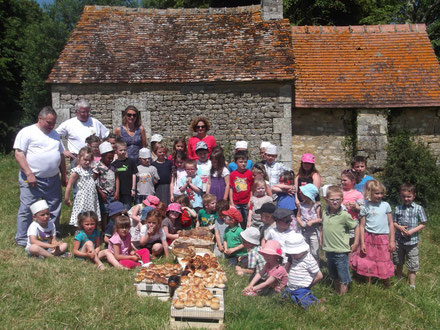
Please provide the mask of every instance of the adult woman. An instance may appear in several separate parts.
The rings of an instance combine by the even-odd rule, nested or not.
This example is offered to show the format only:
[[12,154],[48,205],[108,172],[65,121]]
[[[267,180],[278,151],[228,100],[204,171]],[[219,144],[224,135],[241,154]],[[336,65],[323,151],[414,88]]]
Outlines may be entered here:
[[[318,171],[315,166],[315,159],[313,154],[307,153],[302,155],[300,168],[299,168],[297,176],[295,178],[295,183],[296,191],[299,191],[299,187],[310,183],[314,185],[319,189],[320,188],[322,179]],[[296,203],[298,206],[301,200],[300,194],[296,193]],[[315,200],[319,201],[319,195]]]
[[190,125],[190,129],[192,132],[196,132],[196,135],[189,138],[187,147],[188,151],[188,157],[191,159],[197,160],[198,158],[195,152],[195,149],[197,142],[202,141],[206,143],[208,147],[208,158],[210,155],[213,147],[217,145],[215,138],[211,135],[207,135],[207,131],[209,131],[210,127],[210,123],[207,118],[203,117],[197,117],[193,119]]
[[127,143],[127,156],[131,159],[138,163],[139,150],[144,147],[146,147],[146,135],[144,127],[141,124],[141,118],[140,113],[136,107],[132,106],[128,106],[123,113],[122,125],[115,129],[115,135],[119,137]]

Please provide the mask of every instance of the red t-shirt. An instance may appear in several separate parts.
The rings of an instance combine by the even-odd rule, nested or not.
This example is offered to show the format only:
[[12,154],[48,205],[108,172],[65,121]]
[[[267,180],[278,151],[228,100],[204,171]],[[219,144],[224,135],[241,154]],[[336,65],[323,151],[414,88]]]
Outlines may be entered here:
[[188,153],[188,157],[191,159],[198,160],[198,158],[195,152],[196,144],[200,141],[202,141],[206,143],[208,147],[208,158],[210,155],[213,147],[217,145],[216,141],[214,137],[210,135],[206,135],[203,139],[200,139],[196,136],[190,137],[188,141],[188,147],[187,145]]
[[249,202],[253,183],[253,176],[251,171],[247,170],[245,172],[241,173],[236,170],[230,174],[230,186],[232,190],[233,194],[233,200],[234,204],[246,204]]

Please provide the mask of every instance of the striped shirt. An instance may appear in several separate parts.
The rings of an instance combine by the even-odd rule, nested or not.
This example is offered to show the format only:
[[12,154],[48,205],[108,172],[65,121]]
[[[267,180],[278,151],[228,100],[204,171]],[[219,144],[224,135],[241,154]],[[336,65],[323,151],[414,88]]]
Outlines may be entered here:
[[287,285],[289,289],[294,290],[301,288],[308,288],[311,284],[319,271],[320,271],[319,267],[316,261],[309,251],[307,254],[300,259],[296,259],[289,257],[289,262],[291,262],[290,270],[289,268],[288,273],[288,281]]
[[255,246],[254,248],[249,251],[248,258],[248,268],[251,269],[255,269],[255,273],[260,273],[260,272],[264,267],[266,262],[265,261],[262,255],[258,253],[259,246]]
[[[413,202],[409,205],[404,204],[396,207],[394,214],[394,221],[399,225],[403,226],[407,226],[407,230],[410,230],[416,227],[421,223],[427,223],[427,218],[425,212],[422,206],[419,205]],[[409,237],[405,236],[398,230],[396,230],[395,238],[401,242],[405,245],[412,245],[417,244],[419,240],[418,235],[418,231]]]

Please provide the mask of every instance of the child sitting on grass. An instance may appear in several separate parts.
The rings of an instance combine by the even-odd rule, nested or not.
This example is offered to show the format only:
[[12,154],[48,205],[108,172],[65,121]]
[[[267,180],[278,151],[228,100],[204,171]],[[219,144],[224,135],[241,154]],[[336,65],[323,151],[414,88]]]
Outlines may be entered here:
[[168,244],[170,244],[179,237],[178,231],[179,232],[181,228],[181,216],[182,212],[180,204],[176,203],[172,203],[168,205],[167,212],[167,217],[163,220],[161,225],[167,239]]
[[[288,280],[288,276],[286,270],[282,264],[283,260],[281,246],[277,241],[269,240],[264,247],[258,251],[265,259],[266,263],[263,269],[255,275],[247,287],[242,292],[245,296],[268,295],[277,292],[281,292],[286,285]],[[262,278],[267,278],[261,284],[257,284]]]
[[198,212],[198,216],[197,227],[207,227],[211,230],[213,230],[215,226],[215,223],[218,218],[218,215],[216,211],[216,196],[212,194],[205,194],[202,200],[204,208],[202,209]]
[[272,203],[264,203],[260,209],[255,211],[255,213],[259,214],[261,216],[261,220],[263,224],[263,226],[259,228],[260,232],[260,242],[264,243],[263,242],[264,238],[268,232],[272,229],[276,227],[275,218],[274,220],[273,213],[277,210],[276,206]]
[[287,287],[284,291],[282,296],[285,297],[290,296],[295,303],[300,304],[304,309],[318,300],[311,292],[311,287],[321,280],[323,277],[316,260],[309,251],[309,246],[304,239],[301,234],[293,233],[285,240],[285,252],[288,257],[288,261],[286,265],[286,269],[288,273],[288,278]]
[[224,241],[224,254],[228,261],[229,265],[235,266],[239,263],[246,264],[248,261],[243,258],[247,256],[247,252],[242,243],[240,234],[243,230],[238,224],[243,221],[240,212],[236,209],[230,206],[229,210],[222,212],[222,216],[225,222],[228,226],[225,230],[223,239]]
[[79,214],[78,217],[78,230],[74,238],[73,247],[73,252],[74,256],[80,258],[84,259],[88,259],[94,262],[97,266],[100,271],[106,269],[100,259],[106,255],[106,253],[100,250],[100,245],[101,241],[100,234],[99,230],[97,229],[98,223],[98,218],[95,212],[91,211],[87,211]]
[[240,233],[243,245],[248,251],[248,263],[247,268],[242,267],[238,265],[235,267],[237,275],[251,274],[251,281],[255,274],[260,273],[264,267],[265,263],[266,263],[262,255],[258,253],[260,246],[260,231],[254,227],[250,227]]
[[49,221],[50,217],[49,206],[45,200],[39,200],[31,205],[30,209],[33,215],[33,221],[29,227],[27,233],[28,238],[25,250],[31,256],[41,257],[39,258],[58,256],[68,257],[71,255],[67,252],[68,248],[68,244],[61,241],[56,241],[56,231],[54,223]]
[[168,245],[165,234],[161,226],[163,218],[159,210],[149,210],[146,208],[142,211],[142,215],[141,219],[144,223],[141,229],[140,237],[140,246],[145,246],[149,250],[154,260],[164,253],[166,258],[170,257],[169,256]]
[[196,222],[197,216],[197,212],[193,209],[192,208],[189,198],[187,195],[181,195],[176,198],[176,203],[180,204],[182,212],[181,219],[181,228],[184,230],[189,230],[193,228],[194,228]]
[[114,232],[115,220],[117,216],[122,215],[128,215],[126,210],[123,204],[119,201],[114,201],[109,204],[108,210],[109,214],[109,221],[107,225],[104,237],[104,241],[107,247],[111,237],[113,236]]

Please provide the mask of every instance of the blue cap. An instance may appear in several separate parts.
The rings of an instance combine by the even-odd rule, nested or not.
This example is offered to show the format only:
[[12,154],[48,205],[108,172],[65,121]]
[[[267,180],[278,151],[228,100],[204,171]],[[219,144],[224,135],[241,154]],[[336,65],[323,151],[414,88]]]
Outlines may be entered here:
[[310,183],[303,186],[300,186],[299,188],[303,195],[307,197],[313,201],[315,201],[317,196],[319,195],[319,191],[317,187],[313,184]]
[[150,213],[150,211],[154,210],[154,208],[149,206],[147,206],[143,208],[141,214],[141,221],[144,221],[149,213]]
[[114,201],[109,204],[108,211],[109,217],[110,217],[116,214],[124,211],[125,209],[124,205],[119,201]]

